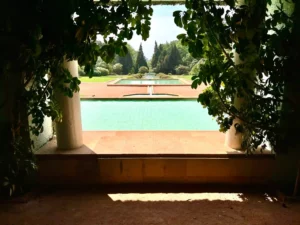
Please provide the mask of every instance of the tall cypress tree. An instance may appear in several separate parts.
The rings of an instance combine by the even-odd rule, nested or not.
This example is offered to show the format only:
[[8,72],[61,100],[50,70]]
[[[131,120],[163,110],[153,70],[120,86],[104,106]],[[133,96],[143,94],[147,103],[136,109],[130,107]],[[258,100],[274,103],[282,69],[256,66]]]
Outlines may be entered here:
[[140,45],[136,61],[135,72],[139,72],[138,71],[141,66],[146,66],[148,69],[148,67],[145,56],[144,55],[142,45],[141,43]]
[[175,68],[179,65],[182,61],[180,54],[175,44],[171,47],[171,51],[167,61],[168,67],[167,65],[168,71],[169,72],[175,74],[176,72]]
[[117,56],[117,60],[116,58],[117,63],[119,63],[123,65],[123,69],[122,74],[127,74],[132,72],[133,66],[133,62],[132,57],[130,52],[128,50],[128,53],[123,57]]
[[156,68],[159,60],[160,52],[160,48],[159,50],[156,40],[155,42],[154,51],[151,62],[152,68]]
[[165,73],[170,73],[175,74],[176,72],[175,68],[182,62],[180,54],[176,46],[174,45],[172,45],[170,50],[169,51],[165,50],[162,50],[161,54],[160,54],[158,66],[157,71]]

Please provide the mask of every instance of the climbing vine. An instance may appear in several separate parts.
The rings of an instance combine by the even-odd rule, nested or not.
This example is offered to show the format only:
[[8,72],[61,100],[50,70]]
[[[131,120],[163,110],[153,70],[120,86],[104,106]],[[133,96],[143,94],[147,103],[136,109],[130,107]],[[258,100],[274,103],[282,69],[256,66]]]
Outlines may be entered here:
[[[60,111],[55,100],[55,93],[60,92],[67,96],[72,97],[74,92],[78,92],[80,81],[72,76],[62,65],[65,60],[78,60],[79,64],[85,68],[85,72],[92,76],[94,66],[99,56],[106,62],[111,61],[116,53],[122,56],[127,54],[126,41],[132,38],[134,32],[141,36],[145,41],[149,35],[152,8],[138,0],[122,1],[112,5],[109,0],[68,0],[64,1],[52,0],[39,0],[21,1],[17,2],[5,0],[0,3],[0,14],[1,52],[0,56],[1,92],[0,104],[1,108],[1,135],[8,143],[0,154],[0,192],[10,193],[21,192],[25,180],[36,168],[32,151],[32,143],[29,135],[29,131],[38,136],[43,130],[43,123],[46,116],[50,117],[54,120],[61,119]],[[99,34],[103,39],[104,44],[100,47],[95,43]],[[28,117],[33,118],[29,127]]]
[[[287,94],[287,86],[292,82],[299,82],[295,74],[299,58],[294,37],[296,32],[295,27],[296,16],[291,10],[287,10],[287,4],[292,9],[294,5],[292,2],[280,1],[274,7],[274,1],[263,0],[257,1],[253,0],[243,1],[225,0],[221,8],[216,1],[186,0],[186,10],[173,12],[175,24],[185,29],[186,33],[178,35],[183,45],[188,45],[190,53],[195,57],[204,58],[205,62],[201,67],[199,74],[193,77],[192,89],[201,84],[210,86],[204,92],[199,95],[198,100],[203,106],[207,107],[209,114],[215,117],[220,126],[220,131],[225,132],[233,125],[237,133],[241,133],[243,138],[242,148],[248,150],[249,153],[261,146],[265,148],[268,142],[278,152],[281,141],[287,136],[288,128],[284,125],[284,120],[297,110],[297,105],[291,94]],[[236,118],[242,122],[234,122]],[[271,11],[271,6],[276,9]]]

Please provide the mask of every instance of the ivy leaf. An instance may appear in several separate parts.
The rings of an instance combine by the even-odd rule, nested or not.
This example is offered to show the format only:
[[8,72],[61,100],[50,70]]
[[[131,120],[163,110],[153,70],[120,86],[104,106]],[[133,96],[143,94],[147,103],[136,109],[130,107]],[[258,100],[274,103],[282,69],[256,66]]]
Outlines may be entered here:
[[191,85],[192,89],[197,89],[198,85],[198,81],[196,80],[194,80]]
[[180,39],[178,40],[186,38],[186,34],[179,34],[178,36],[177,34],[177,39]]
[[181,15],[180,17],[181,11],[175,11],[174,13],[173,11],[174,20],[175,24],[179,27],[180,27],[184,26],[182,24]]
[[196,35],[196,24],[195,22],[191,22],[188,24],[187,33],[191,39],[195,39],[196,37],[195,33]]

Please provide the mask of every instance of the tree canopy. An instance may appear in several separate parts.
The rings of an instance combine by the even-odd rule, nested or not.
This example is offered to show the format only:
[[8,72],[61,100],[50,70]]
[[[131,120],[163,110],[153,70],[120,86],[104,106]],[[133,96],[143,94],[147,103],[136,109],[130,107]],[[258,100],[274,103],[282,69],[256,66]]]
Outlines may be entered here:
[[[237,133],[241,134],[243,138],[243,148],[249,151],[254,150],[260,145],[264,148],[268,141],[275,151],[286,150],[283,143],[291,133],[286,123],[299,111],[299,105],[295,100],[300,98],[295,93],[300,84],[295,72],[299,61],[299,43],[299,17],[296,16],[299,9],[299,3],[287,1],[224,1],[229,7],[227,11],[212,1],[202,1],[192,0],[186,2],[186,11],[174,11],[174,20],[176,24],[186,30],[186,33],[178,35],[181,43],[188,46],[189,51],[194,58],[204,58],[204,64],[200,66],[200,72],[193,77],[193,89],[203,83],[210,86],[205,92],[199,95],[198,101],[208,109],[209,114],[217,118],[221,131],[227,131],[231,126],[235,127]],[[233,122],[238,118],[241,122]]]
[[135,71],[138,72],[139,68],[143,66],[147,67],[148,69],[148,65],[145,57],[143,51],[142,44],[140,44],[137,56],[135,68]]
[[154,52],[151,60],[151,64],[152,68],[156,68],[157,66],[158,61],[160,53],[158,46],[156,41],[155,40]]
[[[183,47],[181,45],[178,41],[174,41],[170,43],[160,44],[159,47],[155,47],[155,49],[154,53],[152,57],[152,68],[153,68],[155,72],[160,73],[158,72],[176,74],[176,67],[183,63],[182,58],[182,56],[184,56],[189,53],[188,52],[187,48]],[[177,45],[182,47],[181,48],[181,55],[177,47]],[[153,66],[153,61],[155,66],[154,68]]]
[[116,61],[121,64],[122,64],[123,68],[122,70],[122,74],[126,74],[133,73],[134,71],[134,69],[133,60],[130,52],[128,51],[126,55],[124,57],[120,56],[117,56]]
[[[0,96],[1,114],[1,135],[6,141],[0,154],[0,191],[12,194],[15,191],[21,191],[26,177],[35,166],[33,159],[32,147],[29,135],[29,131],[36,135],[43,131],[43,123],[46,115],[54,119],[61,119],[61,114],[56,102],[54,92],[61,92],[67,96],[72,97],[73,93],[79,91],[80,80],[72,77],[68,70],[64,69],[62,65],[65,60],[78,60],[79,64],[83,66],[86,74],[92,75],[98,58],[101,57],[104,61],[109,62],[113,60],[116,54],[124,57],[128,51],[125,40],[131,39],[134,32],[141,36],[145,41],[149,35],[150,25],[150,18],[153,12],[152,8],[138,1],[121,1],[116,5],[111,6],[107,0],[92,1],[80,0],[72,0],[62,1],[54,0],[37,1],[33,0],[16,2],[3,0],[0,9],[1,51],[0,60],[2,92]],[[105,41],[100,47],[96,42],[97,35],[101,35]],[[32,122],[29,127],[27,117],[32,117]]]

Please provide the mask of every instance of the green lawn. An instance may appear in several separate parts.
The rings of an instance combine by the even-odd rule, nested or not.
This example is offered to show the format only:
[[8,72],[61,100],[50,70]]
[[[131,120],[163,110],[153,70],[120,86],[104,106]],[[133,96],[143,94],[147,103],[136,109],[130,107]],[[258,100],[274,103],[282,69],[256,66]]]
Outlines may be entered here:
[[107,76],[93,77],[91,78],[83,76],[79,78],[81,82],[106,82],[111,81],[115,79],[122,78],[126,78],[127,76],[110,75],[109,75]]
[[171,77],[176,78],[182,78],[189,81],[193,81],[191,79],[193,75],[174,75]]

